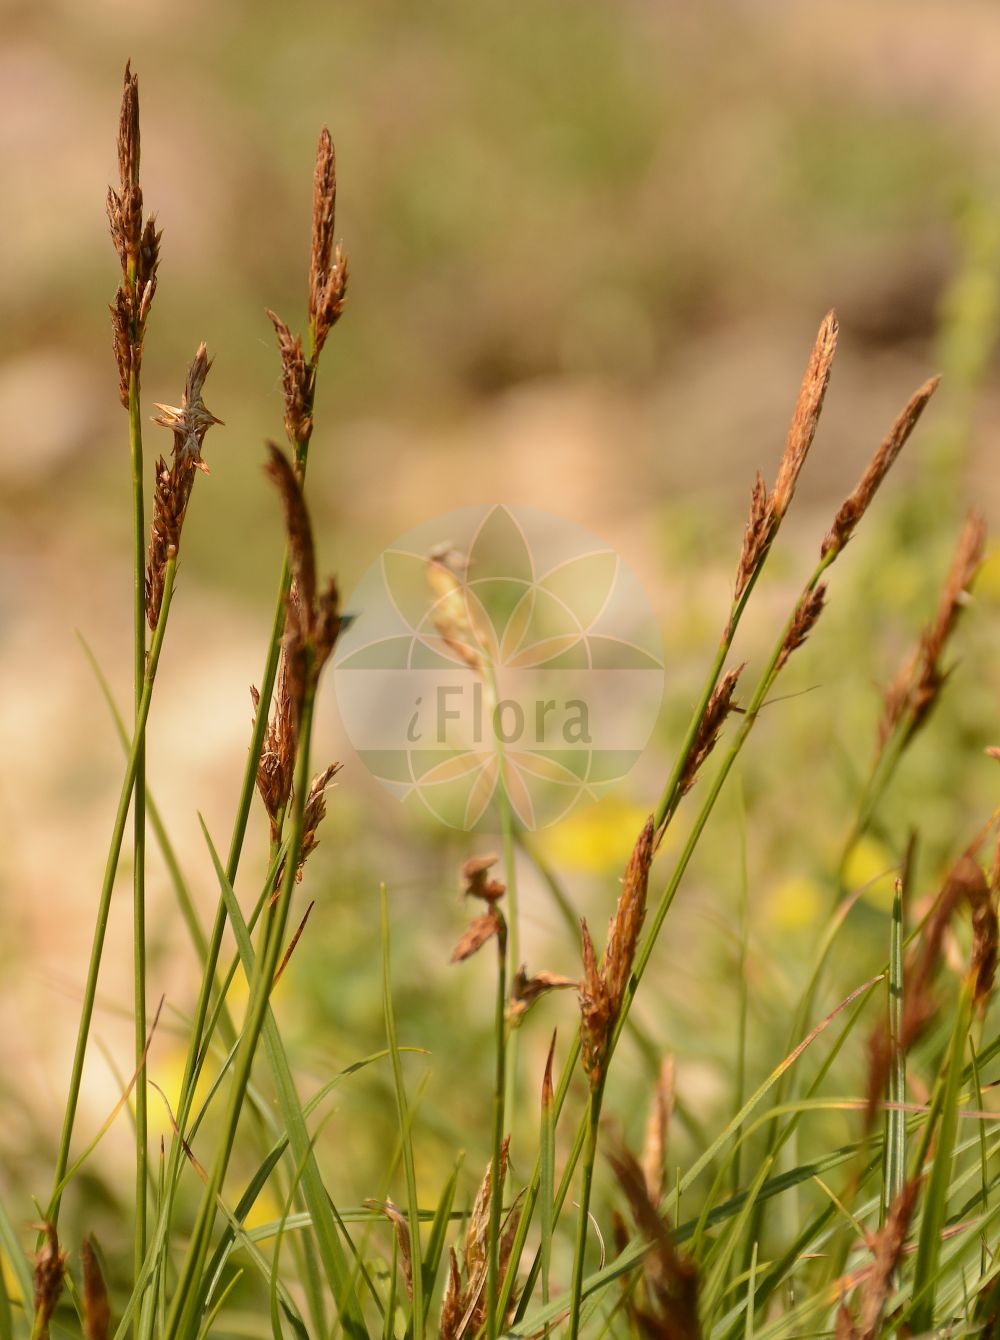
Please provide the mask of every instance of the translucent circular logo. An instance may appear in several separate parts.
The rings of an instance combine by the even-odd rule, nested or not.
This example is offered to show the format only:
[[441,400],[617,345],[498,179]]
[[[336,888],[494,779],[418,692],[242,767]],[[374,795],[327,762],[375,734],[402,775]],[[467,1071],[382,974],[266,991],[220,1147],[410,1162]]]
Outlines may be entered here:
[[664,673],[661,639],[649,604],[636,578],[611,548],[573,524],[534,509],[499,505],[463,509],[429,521],[401,538],[370,568],[346,605],[357,616],[338,641],[334,680],[343,723],[361,760],[392,793],[459,830],[497,824],[497,805],[507,800],[518,824],[531,830],[560,820],[579,804],[594,801],[624,779],[646,746],[660,707]]

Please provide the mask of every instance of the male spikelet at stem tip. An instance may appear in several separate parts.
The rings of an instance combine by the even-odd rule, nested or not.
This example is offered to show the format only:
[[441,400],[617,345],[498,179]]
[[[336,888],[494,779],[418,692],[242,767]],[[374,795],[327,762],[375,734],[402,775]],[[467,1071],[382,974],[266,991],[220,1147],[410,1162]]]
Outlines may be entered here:
[[156,404],[160,413],[152,422],[173,431],[172,459],[169,467],[162,456],[157,460],[152,519],[146,571],[146,612],[150,629],[156,631],[162,601],[167,560],[179,552],[182,529],[193,485],[196,470],[209,473],[201,454],[208,428],[223,423],[207,409],[202,398],[202,389],[212,365],[203,342],[199,347],[189,369],[180,407]]
[[645,915],[649,872],[654,850],[654,819],[650,816],[638,838],[625,872],[615,915],[610,921],[607,945],[599,966],[586,920],[581,921],[584,975],[579,988],[581,1019],[581,1055],[583,1067],[594,1089],[603,1082],[609,1043],[621,1012]]
[[[268,725],[256,778],[257,786],[270,820],[272,840],[278,841],[285,812],[290,799],[303,705],[309,685],[314,683],[334,647],[342,626],[337,583],[332,578],[321,590],[317,585],[315,551],[312,529],[299,481],[291,464],[277,446],[270,442],[267,472],[280,491],[284,508],[291,569],[293,578],[286,604],[285,625],[273,712]],[[306,835],[297,875],[301,874],[302,862],[316,844],[315,830],[325,814],[325,791],[341,765],[334,764],[313,779],[306,805]],[[250,687],[255,710],[259,710],[259,693]]]
[[778,473],[772,491],[768,492],[762,476],[758,473],[752,490],[750,514],[746,526],[735,584],[734,599],[739,600],[766,555],[795,491],[797,482],[815,435],[829,381],[839,330],[835,312],[831,310],[823,319],[801,384]]
[[323,127],[317,149],[314,182],[308,309],[310,339],[308,356],[301,335],[293,336],[289,327],[274,311],[267,309],[267,314],[274,327],[281,359],[285,431],[295,454],[297,464],[301,464],[313,430],[313,417],[318,361],[329,332],[341,316],[346,295],[348,276],[347,259],[340,244],[335,242],[336,171],[334,147],[328,130]]
[[121,263],[122,281],[110,308],[122,406],[128,408],[130,377],[138,384],[146,322],[156,287],[161,232],[157,230],[153,215],[143,222],[143,200],[139,177],[140,149],[138,79],[126,65],[118,135],[119,190],[108,187],[107,212],[112,239]]

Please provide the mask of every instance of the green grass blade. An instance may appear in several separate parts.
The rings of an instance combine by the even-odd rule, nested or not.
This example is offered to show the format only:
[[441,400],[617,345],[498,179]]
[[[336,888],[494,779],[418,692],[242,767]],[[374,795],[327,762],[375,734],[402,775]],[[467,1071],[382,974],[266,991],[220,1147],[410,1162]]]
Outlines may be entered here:
[[934,1323],[934,1302],[939,1273],[942,1231],[945,1225],[958,1118],[958,1099],[963,1067],[963,1056],[971,1012],[971,985],[967,983],[963,988],[956,1014],[946,1069],[940,1091],[940,1099],[928,1119],[926,1144],[933,1126],[936,1106],[939,1113],[939,1130],[925,1197],[912,1284],[912,1299],[909,1318],[912,1330],[918,1333],[931,1329]]
[[15,1278],[22,1305],[27,1309],[33,1297],[32,1273],[26,1257],[2,1202],[0,1200],[0,1248],[7,1259]]
[[[293,1157],[304,1162],[301,1184],[303,1198],[312,1218],[321,1258],[339,1315],[348,1331],[360,1338],[366,1335],[357,1297],[351,1286],[351,1274],[338,1233],[331,1200],[323,1183],[311,1144],[303,1112],[272,1011],[269,1005],[265,1015],[262,1036],[276,1088],[279,1108],[287,1129]],[[253,974],[254,956],[245,920],[205,824],[201,819],[202,830],[206,840],[243,964],[249,980]]]
[[423,1261],[413,1148],[404,1079],[396,1029],[391,987],[390,934],[387,890],[384,884],[380,886],[380,904],[383,978],[383,1000],[386,1034],[391,1057],[398,1117],[403,1140],[402,1150],[407,1191],[413,1286],[413,1332],[415,1340],[423,1340],[425,1318],[423,1288]]
[[888,1107],[885,1120],[884,1143],[884,1174],[883,1215],[902,1191],[906,1175],[906,1119],[902,1106],[906,1098],[906,1059],[901,1043],[903,999],[903,916],[904,887],[901,879],[896,886],[892,909],[888,987],[888,1016],[891,1059],[888,1081]]

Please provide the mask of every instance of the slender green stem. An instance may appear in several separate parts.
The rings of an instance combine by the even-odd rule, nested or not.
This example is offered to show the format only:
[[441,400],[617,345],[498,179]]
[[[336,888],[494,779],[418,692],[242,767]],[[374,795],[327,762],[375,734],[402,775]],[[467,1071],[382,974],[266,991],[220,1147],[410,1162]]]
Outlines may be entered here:
[[598,1141],[600,1117],[604,1090],[604,1075],[591,1092],[588,1107],[586,1141],[584,1147],[579,1212],[577,1223],[570,1301],[569,1340],[577,1340],[579,1333],[586,1248],[588,1234],[592,1188]]
[[506,1042],[506,998],[507,932],[505,924],[502,920],[497,938],[498,974],[495,1019],[496,1062],[492,1122],[492,1151],[487,1279],[487,1340],[495,1340],[498,1332],[497,1304],[499,1289],[499,1252],[502,1210],[503,1178],[501,1170],[503,1140],[504,1135],[507,1049]]
[[507,1089],[507,1039],[504,1035],[507,1030],[507,925],[501,920],[496,942],[496,1079],[493,1085],[493,1148],[489,1187],[489,1237],[487,1265],[487,1340],[496,1340],[497,1330],[496,1302],[500,1289],[500,1218],[503,1213],[504,1181],[500,1166],[504,1144],[504,1102]]
[[61,1185],[67,1168],[92,1018],[114,884],[145,730],[149,712],[157,667],[167,625],[177,561],[171,556],[166,566],[162,604],[146,667],[136,727],[119,799],[98,907],[80,1020],[54,1175],[55,1190],[47,1211],[47,1218],[53,1225],[57,1223],[62,1194]]
[[401,1146],[407,1190],[411,1260],[412,1300],[412,1334],[415,1340],[423,1340],[425,1321],[423,1297],[423,1260],[413,1143],[410,1131],[410,1118],[395,1021],[391,989],[390,937],[387,888],[384,882],[380,887],[380,908],[383,954],[383,1000],[387,1042],[393,1070],[401,1138]]
[[[144,739],[140,738],[136,769],[134,803],[133,926],[134,1009],[135,1063],[138,1073],[135,1090],[136,1195],[134,1241],[134,1272],[137,1279],[145,1255],[147,1230],[147,1187],[148,1091],[146,1068],[143,1064],[147,1029],[146,996],[145,863],[146,842],[145,749]],[[133,368],[129,377],[128,408],[133,514],[134,567],[133,580],[134,666],[135,709],[137,725],[145,673],[146,649],[145,538],[142,437],[138,372]]]
[[265,1022],[273,981],[279,964],[304,831],[304,811],[309,785],[309,757],[315,690],[311,669],[307,675],[307,690],[303,703],[292,809],[292,827],[279,898],[262,928],[262,944],[257,956],[249,1006],[234,1062],[229,1099],[214,1164],[207,1180],[199,1210],[168,1317],[165,1335],[168,1340],[176,1336],[190,1337],[196,1333],[203,1289],[203,1269],[217,1212],[217,1202],[230,1159],[250,1077],[257,1045]]

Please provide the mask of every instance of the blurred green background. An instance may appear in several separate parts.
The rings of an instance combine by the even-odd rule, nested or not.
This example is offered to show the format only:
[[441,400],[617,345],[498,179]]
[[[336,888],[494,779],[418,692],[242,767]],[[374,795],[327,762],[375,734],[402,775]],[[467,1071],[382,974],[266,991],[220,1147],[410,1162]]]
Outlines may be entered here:
[[[1000,9],[984,0],[798,5],[777,0],[361,3],[6,2],[0,11],[0,305],[0,739],[0,901],[0,1185],[18,1206],[47,1184],[121,757],[74,629],[88,637],[123,703],[130,693],[128,461],[106,310],[118,278],[103,213],[125,59],[140,73],[145,201],[164,229],[160,282],[145,344],[144,399],[175,404],[199,339],[217,356],[205,399],[227,426],[213,431],[186,525],[178,593],[150,727],[149,777],[206,920],[216,897],[195,811],[223,844],[235,803],[282,545],[277,509],[261,473],[264,437],[281,437],[281,376],[265,305],[297,327],[304,321],[312,157],[320,125],[330,125],[338,151],[339,229],[352,263],[348,308],[324,355],[308,484],[322,559],[348,589],[392,539],[428,517],[474,502],[502,501],[554,510],[608,539],[643,579],[663,626],[669,671],[663,718],[648,755],[621,795],[539,837],[577,907],[602,927],[635,832],[660,790],[725,617],[754,469],[774,472],[802,368],[823,311],[838,308],[841,345],[815,452],[736,651],[752,656],[770,643],[838,504],[907,395],[934,370],[946,379],[907,454],[834,578],[831,607],[767,710],[678,899],[639,1010],[656,1048],[675,1052],[683,1102],[710,1131],[731,1103],[743,839],[750,907],[751,1079],[774,1065],[873,746],[880,691],[933,606],[962,511],[970,501],[998,521],[996,333],[1000,260]],[[380,1044],[377,882],[390,884],[401,1040],[429,1051],[407,1067],[419,1086],[420,1183],[432,1194],[460,1145],[476,1183],[488,1148],[490,964],[445,965],[465,921],[455,874],[471,843],[417,823],[352,762],[327,686],[315,762],[346,762],[302,895],[318,903],[278,999],[306,1088]],[[992,811],[997,767],[981,751],[997,739],[1000,565],[988,562],[960,638],[961,659],[946,704],[910,753],[884,819],[848,875],[858,885],[891,871],[911,826],[920,829],[923,891]],[[378,1180],[395,1127],[387,1074],[374,1069],[347,1082],[322,1148],[333,1192],[345,1205],[384,1191]],[[130,1066],[128,860],[124,860],[97,1025],[79,1131],[97,1130]],[[169,1002],[149,1073],[172,1094],[197,977],[157,856],[151,857],[152,996]],[[578,948],[528,864],[521,898],[529,967],[575,973]],[[889,875],[861,903],[829,1000],[883,959]],[[71,1212],[110,1235],[129,1143],[123,1119],[93,1164],[93,1183]],[[575,1006],[565,994],[543,1002],[524,1027],[523,1085],[536,1089],[551,1027],[571,1035]],[[634,1136],[649,1083],[647,1058],[628,1048],[608,1105]],[[252,898],[265,846],[260,823],[250,834],[241,893]],[[847,1117],[816,1120],[817,1139],[844,1137]],[[150,426],[147,459],[170,441]]]

